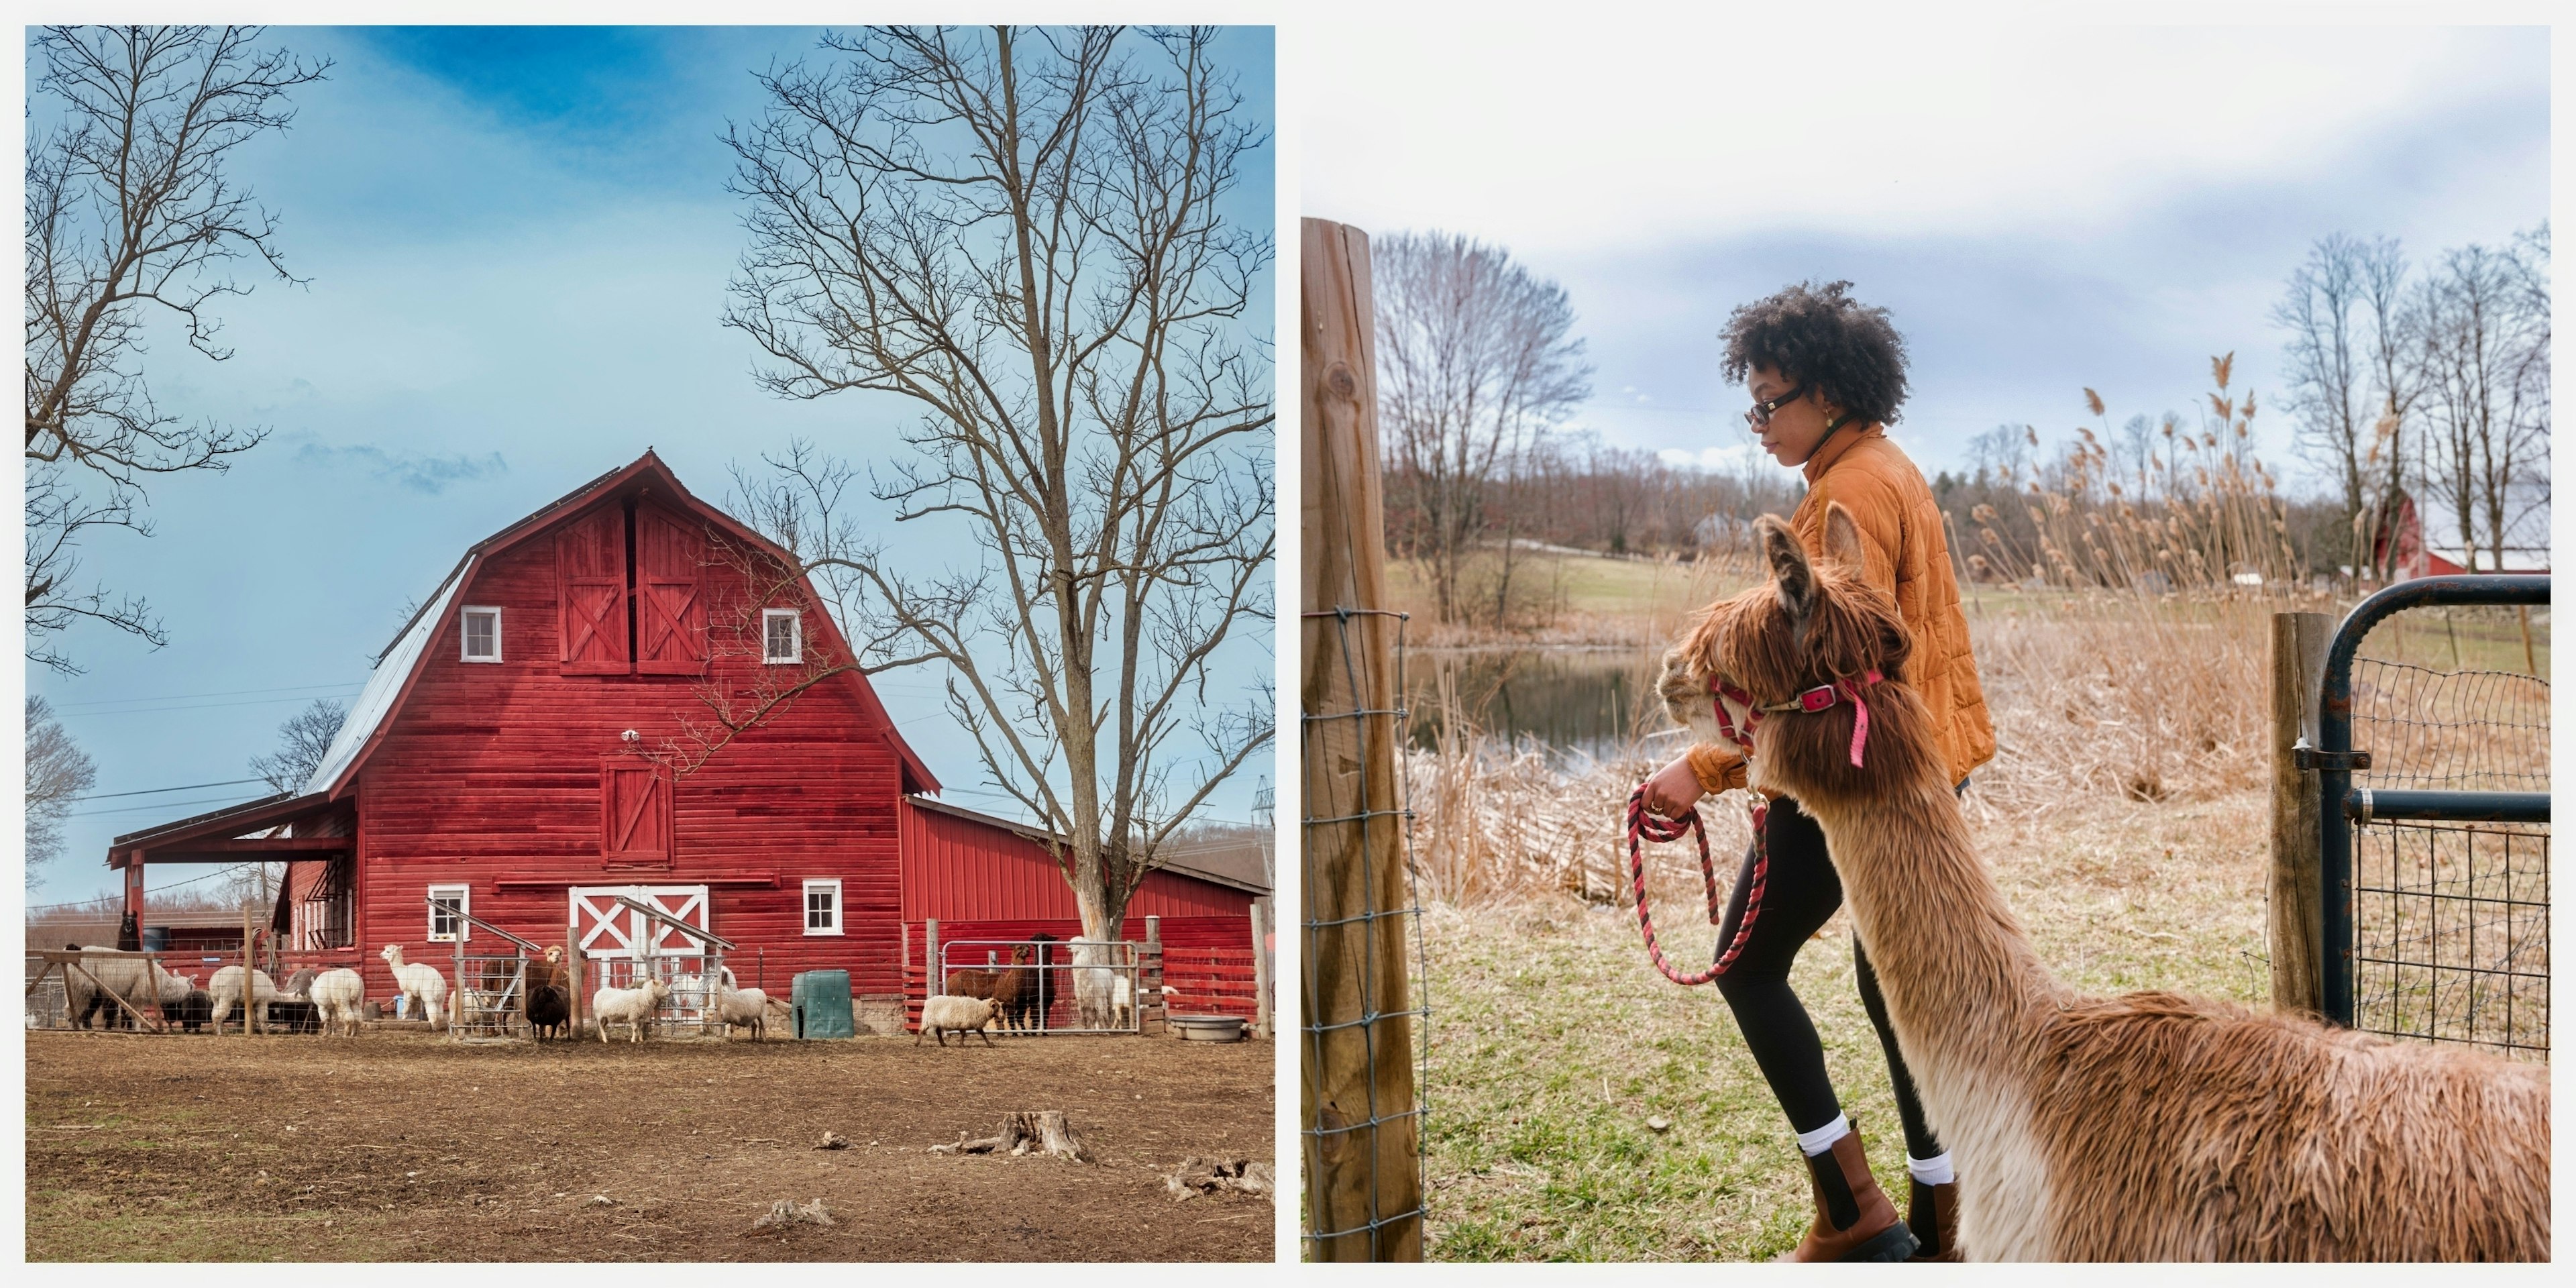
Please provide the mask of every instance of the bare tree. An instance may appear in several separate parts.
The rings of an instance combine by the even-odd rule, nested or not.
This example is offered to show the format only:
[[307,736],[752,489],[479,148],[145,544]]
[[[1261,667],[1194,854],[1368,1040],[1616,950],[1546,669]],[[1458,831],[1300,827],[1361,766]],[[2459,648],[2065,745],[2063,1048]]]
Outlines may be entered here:
[[870,480],[901,521],[929,519],[969,530],[981,561],[944,570],[911,548],[814,536],[797,553],[809,570],[847,570],[834,591],[870,670],[925,659],[945,664],[950,710],[976,743],[991,781],[1064,839],[1057,854],[1091,940],[1117,937],[1127,904],[1169,838],[1273,736],[1267,665],[1231,699],[1218,662],[1230,638],[1265,644],[1271,609],[1273,399],[1268,337],[1249,307],[1273,253],[1266,230],[1235,226],[1224,211],[1247,155],[1266,141],[1210,52],[1213,30],[884,28],[822,40],[841,60],[762,73],[768,113],[730,135],[750,236],[727,317],[774,360],[758,378],[775,395],[810,399],[853,390],[900,394],[923,413],[901,437],[915,451]]
[[1513,474],[1538,442],[1591,395],[1582,341],[1571,336],[1574,314],[1564,288],[1514,263],[1507,251],[1456,234],[1395,234],[1375,241],[1372,252],[1381,425],[1385,432],[1390,510],[1410,520],[1395,542],[1424,563],[1442,621],[1462,621],[1461,564],[1470,548],[1498,536],[1509,555],[1511,515],[1494,515],[1487,503],[1496,480]]
[[275,792],[298,792],[321,764],[331,744],[345,722],[348,708],[334,699],[315,699],[310,705],[278,726],[279,745],[273,753],[252,757],[248,767]]
[[2364,461],[2371,446],[2371,428],[2378,418],[2368,401],[2369,359],[2363,335],[2367,296],[2366,246],[2337,231],[2312,245],[2307,261],[2292,272],[2285,296],[2273,307],[2272,321],[2290,333],[2283,355],[2291,389],[2290,407],[2299,418],[2294,440],[2320,471],[2336,477],[2341,484],[2347,515],[2359,514],[2365,502]]
[[[2532,478],[2545,473],[2548,447],[2547,356],[2549,341],[2545,260],[2533,260],[2520,246],[2501,250],[2474,244],[2445,253],[2438,269],[2419,284],[2416,299],[2421,339],[2418,357],[2431,434],[2424,444],[2424,477],[2449,508],[2465,561],[2475,567],[2475,552],[2484,544],[2496,568],[2504,566],[2507,548],[2535,509],[2545,507],[2545,491],[2534,499]],[[2545,229],[2536,247],[2545,254]]]
[[25,786],[26,837],[25,882],[31,891],[41,884],[40,868],[61,855],[62,829],[69,805],[95,785],[95,766],[58,721],[45,698],[30,694],[25,701],[26,733]]
[[212,360],[227,358],[211,303],[252,289],[227,274],[232,261],[248,259],[278,280],[292,282],[275,245],[275,219],[225,179],[224,166],[234,148],[291,122],[287,92],[323,77],[329,61],[307,64],[282,51],[255,51],[259,28],[51,27],[40,32],[25,176],[26,455],[29,464],[26,625],[30,658],[67,674],[79,670],[53,640],[81,620],[97,621],[160,645],[167,639],[144,601],[75,581],[83,535],[104,527],[150,534],[138,511],[149,475],[228,468],[226,458],[257,445],[266,431],[187,421],[158,407],[143,377],[144,336],[155,311],[179,323],[190,346]]

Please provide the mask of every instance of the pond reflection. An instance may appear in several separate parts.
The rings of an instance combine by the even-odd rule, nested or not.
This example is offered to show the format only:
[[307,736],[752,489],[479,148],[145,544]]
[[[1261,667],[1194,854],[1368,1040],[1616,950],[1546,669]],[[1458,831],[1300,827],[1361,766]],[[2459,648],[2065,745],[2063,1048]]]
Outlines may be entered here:
[[1464,722],[1501,741],[1540,743],[1552,762],[1604,759],[1627,750],[1636,735],[1670,728],[1653,691],[1662,650],[1636,647],[1598,648],[1416,650],[1408,661],[1407,684],[1414,746],[1434,748],[1445,727],[1450,702]]

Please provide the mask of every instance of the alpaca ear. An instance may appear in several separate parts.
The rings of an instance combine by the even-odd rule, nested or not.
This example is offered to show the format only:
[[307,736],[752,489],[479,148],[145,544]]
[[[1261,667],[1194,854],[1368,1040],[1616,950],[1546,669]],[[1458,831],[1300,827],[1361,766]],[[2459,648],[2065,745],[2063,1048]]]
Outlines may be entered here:
[[1856,578],[1866,576],[1866,556],[1864,544],[1850,511],[1837,501],[1828,503],[1823,532],[1823,548],[1825,560]]
[[1793,628],[1802,636],[1816,603],[1817,589],[1813,571],[1805,551],[1787,524],[1773,516],[1765,515],[1757,521],[1757,531],[1776,580],[1780,602],[1792,619]]

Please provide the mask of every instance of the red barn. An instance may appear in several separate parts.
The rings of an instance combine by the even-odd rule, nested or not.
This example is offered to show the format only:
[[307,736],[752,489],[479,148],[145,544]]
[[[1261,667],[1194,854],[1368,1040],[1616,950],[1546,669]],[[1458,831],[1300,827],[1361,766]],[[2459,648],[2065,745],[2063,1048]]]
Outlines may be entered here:
[[[380,947],[401,943],[414,961],[444,962],[461,934],[474,953],[509,949],[432,905],[432,897],[539,944],[562,943],[571,925],[594,960],[631,956],[648,932],[658,953],[687,955],[692,942],[618,908],[613,896],[643,888],[657,906],[740,945],[730,964],[780,993],[799,970],[847,969],[856,994],[922,994],[927,921],[940,920],[942,940],[1078,934],[1072,897],[1036,831],[933,801],[940,784],[895,727],[812,588],[785,552],[688,491],[651,451],[472,547],[385,652],[322,764],[303,789],[116,838],[108,863],[127,872],[127,908],[148,926],[141,880],[148,864],[287,860],[290,867],[270,929],[296,961],[359,966],[375,999],[394,993]],[[1145,915],[1157,915],[1184,1000],[1248,1014],[1249,915],[1259,878],[1177,868],[1152,874],[1130,905],[1126,938],[1142,939]],[[1202,980],[1183,963],[1199,948],[1214,950]]]

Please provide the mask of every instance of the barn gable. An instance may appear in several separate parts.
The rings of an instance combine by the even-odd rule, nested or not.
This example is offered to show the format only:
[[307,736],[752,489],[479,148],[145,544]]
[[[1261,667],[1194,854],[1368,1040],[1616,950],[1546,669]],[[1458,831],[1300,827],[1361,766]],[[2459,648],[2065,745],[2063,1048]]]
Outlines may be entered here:
[[[634,490],[650,495],[657,501],[643,546],[649,553],[638,574],[645,591],[635,597],[648,654],[631,667],[638,674],[695,675],[704,663],[703,646],[692,656],[685,632],[690,625],[703,632],[703,604],[692,592],[675,550],[682,541],[666,507],[674,507],[793,569],[795,557],[721,511],[694,498],[649,448],[635,463],[601,476],[469,549],[441,586],[388,646],[305,790],[336,798],[345,793],[401,709],[428,657],[430,641],[453,635],[462,595],[493,560],[541,536],[551,542],[560,590],[558,606],[569,622],[588,610],[590,623],[626,607],[622,585],[611,587],[600,564],[607,538],[584,535],[583,523],[597,521],[601,503]],[[938,791],[938,780],[904,740],[863,674],[854,670],[839,675],[903,762],[906,791]],[[595,634],[582,638],[566,627],[565,673],[621,674],[630,669],[622,657],[613,664],[601,657]],[[813,628],[846,653],[847,645],[828,613],[819,612]],[[807,600],[821,603],[804,582]]]

